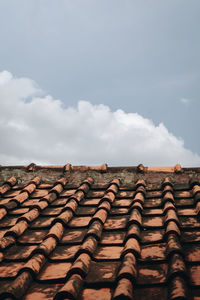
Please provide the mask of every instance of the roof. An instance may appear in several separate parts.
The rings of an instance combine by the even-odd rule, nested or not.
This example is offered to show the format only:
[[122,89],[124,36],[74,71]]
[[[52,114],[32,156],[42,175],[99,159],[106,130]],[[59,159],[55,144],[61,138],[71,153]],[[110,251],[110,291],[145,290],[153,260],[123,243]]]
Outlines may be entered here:
[[37,166],[33,164],[27,166],[0,167],[0,299],[85,299],[133,299],[137,300],[166,299],[174,299],[178,300],[189,299],[200,300],[200,168],[180,168],[182,166],[153,168],[140,165],[136,167],[109,167],[105,164],[97,167],[87,166],[73,166],[69,164],[62,166]]

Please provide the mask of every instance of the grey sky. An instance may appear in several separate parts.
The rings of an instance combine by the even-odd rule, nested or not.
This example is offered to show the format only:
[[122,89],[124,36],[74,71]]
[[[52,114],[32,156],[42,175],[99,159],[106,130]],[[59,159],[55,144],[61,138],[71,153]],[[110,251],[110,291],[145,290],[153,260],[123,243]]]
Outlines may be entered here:
[[200,94],[200,37],[199,33],[200,17],[200,2],[196,0],[139,1],[129,0],[122,1],[116,0],[92,0],[68,1],[32,0],[26,1],[0,0],[0,69],[9,71],[19,78],[23,76],[33,79],[46,92],[62,100],[66,107],[70,105],[76,106],[78,100],[87,100],[94,104],[105,104],[114,110],[121,108],[127,112],[136,112],[145,117],[153,120],[156,125],[161,122],[175,135],[184,139],[185,147],[200,154],[199,128]]

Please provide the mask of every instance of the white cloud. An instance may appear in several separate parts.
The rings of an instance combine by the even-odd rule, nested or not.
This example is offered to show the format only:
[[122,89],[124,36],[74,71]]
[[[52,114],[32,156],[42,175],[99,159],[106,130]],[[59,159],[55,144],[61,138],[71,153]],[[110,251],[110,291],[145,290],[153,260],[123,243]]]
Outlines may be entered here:
[[143,117],[136,113],[126,113],[122,110],[111,111],[109,107],[105,105],[94,105],[86,101],[79,101],[76,107],[70,107],[64,108],[61,101],[54,99],[50,96],[40,97],[38,95],[39,90],[34,81],[27,78],[14,78],[11,73],[5,71],[0,73],[0,134],[1,138],[0,157],[0,164],[4,165],[19,164],[27,164],[31,162],[42,164],[64,164],[68,162],[75,164],[100,164],[106,162],[110,165],[135,165],[142,163],[145,165],[173,165],[177,163],[187,166],[200,165],[200,156],[184,148],[184,141],[170,133],[162,123],[157,126],[150,120]]
[[191,100],[186,98],[182,98],[181,97],[180,102],[184,104],[189,104]]

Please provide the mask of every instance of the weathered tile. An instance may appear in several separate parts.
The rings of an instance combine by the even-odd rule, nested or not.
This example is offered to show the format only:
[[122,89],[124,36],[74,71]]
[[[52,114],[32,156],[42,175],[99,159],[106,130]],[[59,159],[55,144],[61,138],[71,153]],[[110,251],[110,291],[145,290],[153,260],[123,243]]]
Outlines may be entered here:
[[37,280],[40,281],[50,281],[57,280],[57,281],[65,278],[67,273],[69,270],[72,264],[73,263],[67,262],[47,262],[42,269],[40,273],[37,277]]
[[123,249],[123,247],[119,246],[101,246],[103,247],[98,247],[94,255],[94,259],[99,260],[116,260],[120,258],[121,253]]
[[[120,264],[120,262],[114,262],[112,261],[108,263],[106,262],[93,262],[91,263],[89,272],[86,278],[86,282],[88,283],[103,282],[115,282],[117,274],[118,269]],[[95,273],[95,277],[94,275]]]
[[122,245],[124,241],[126,234],[126,232],[120,231],[113,231],[111,232],[107,231],[106,233],[106,231],[102,233],[102,237],[100,243],[103,245],[118,245],[118,244]]
[[128,219],[128,215],[124,216],[118,216],[108,217],[104,225],[104,229],[107,230],[124,229],[126,228],[126,226]]
[[53,262],[55,261],[59,262],[71,260],[70,261],[74,258],[74,256],[79,249],[80,247],[80,245],[68,246],[64,245],[60,245],[56,247],[56,248],[49,257],[49,260]]
[[150,285],[165,283],[166,281],[168,265],[166,264],[150,264],[146,265],[142,265],[138,267],[139,270],[137,283],[143,285],[152,284]]
[[165,255],[166,249],[166,244],[164,243],[159,243],[161,244],[146,245],[142,246],[141,251],[141,260],[146,262],[148,261],[150,262],[155,261],[157,262],[161,260],[165,260],[166,258],[166,253]]

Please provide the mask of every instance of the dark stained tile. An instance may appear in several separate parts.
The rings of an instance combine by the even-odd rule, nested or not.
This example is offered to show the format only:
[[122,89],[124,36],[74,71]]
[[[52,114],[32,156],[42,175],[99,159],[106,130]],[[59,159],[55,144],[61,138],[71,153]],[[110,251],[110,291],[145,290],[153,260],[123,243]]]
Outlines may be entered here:
[[55,200],[54,200],[51,205],[52,206],[58,206],[62,207],[67,203],[68,199],[66,198],[59,198]]
[[144,216],[146,217],[143,217],[143,226],[146,227],[152,228],[161,227],[163,226],[163,217],[155,216],[150,217],[150,216],[148,217]]
[[200,231],[197,229],[193,231],[186,231],[184,230],[181,237],[182,242],[187,243],[189,243],[200,242]]
[[184,198],[178,198],[174,201],[176,201],[176,205],[177,207],[190,206],[194,204],[194,200],[191,198],[186,199]]
[[145,199],[144,206],[144,208],[154,208],[161,207],[162,205],[162,199],[160,198],[151,198],[149,199]]
[[26,246],[21,246],[15,245],[10,248],[4,253],[4,259],[8,260],[6,261],[23,260],[27,260],[31,254],[33,250],[38,246],[34,245]]
[[80,245],[69,246],[63,245],[58,245],[56,248],[49,257],[49,260],[53,262],[55,261],[60,262],[64,261],[71,260],[75,257],[74,256],[80,247]]
[[141,260],[146,262],[147,261],[151,262],[152,261],[156,261],[156,262],[161,260],[165,260],[166,258],[165,252],[166,250],[166,244],[164,243],[159,243],[161,244],[146,245],[142,246],[141,251]]
[[78,244],[82,243],[84,237],[86,232],[86,228],[85,230],[81,229],[81,230],[76,229],[78,230],[72,229],[65,229],[63,236],[60,242],[61,244],[74,243],[80,243]]
[[92,289],[87,288],[83,290],[83,292],[81,300],[111,300],[112,296],[112,290],[109,288]]
[[[86,282],[88,283],[103,282],[114,282],[116,279],[117,272],[120,264],[120,262],[112,262],[112,261],[108,263],[106,262],[94,262],[92,261],[91,263],[89,272],[86,278]],[[95,277],[94,275],[95,273]]]
[[117,198],[133,198],[135,194],[135,191],[119,191],[117,194]]
[[195,216],[196,217],[180,216],[179,217],[180,224],[182,227],[189,228],[187,227],[192,228],[200,228],[200,223],[199,219]]
[[76,211],[76,215],[78,216],[85,215],[93,215],[96,211],[97,208],[96,207],[84,206],[79,206]]
[[123,244],[126,234],[126,232],[120,231],[106,232],[106,231],[102,233],[102,237],[100,242],[102,246],[103,245],[116,245]]
[[125,229],[126,227],[126,226],[128,219],[129,216],[127,215],[125,216],[118,216],[108,217],[105,223],[104,224],[104,229],[107,230],[121,229]]
[[175,198],[188,198],[192,197],[192,193],[189,191],[175,191],[174,194]]
[[133,201],[132,199],[123,199],[117,200],[117,199],[113,202],[112,206],[115,207],[130,207]]
[[91,217],[73,217],[73,218],[68,224],[69,227],[87,227],[91,219]]
[[133,295],[134,299],[141,300],[158,299],[167,300],[168,294],[168,288],[164,286],[160,287],[156,287],[157,286],[153,287],[144,288],[146,287],[139,288],[135,288],[134,290],[134,294]]
[[45,236],[47,235],[48,231],[48,230],[31,230],[27,229],[23,234],[23,235],[18,238],[18,242],[22,244],[33,244],[37,243],[37,244],[41,243]]
[[0,222],[0,228],[10,227],[14,226],[18,218],[19,217],[13,216],[5,216]]
[[148,191],[146,194],[146,198],[150,198],[148,199],[153,198],[161,198],[162,194],[162,192],[160,191]]
[[17,274],[19,270],[23,267],[24,263],[25,262],[1,262],[0,267],[0,278],[14,278]]
[[141,239],[142,243],[146,243],[150,244],[155,242],[159,242],[163,240],[164,230],[160,229],[158,230],[146,230],[142,231],[141,235]]
[[105,190],[93,191],[95,190],[90,190],[87,195],[88,198],[102,198],[104,196],[105,192]]
[[42,211],[41,215],[48,216],[56,216],[60,214],[62,210],[62,207],[55,207],[57,208],[49,207],[51,208],[47,208],[43,211]]
[[31,198],[41,198],[48,194],[48,190],[44,189],[37,189],[31,194]]
[[187,244],[189,245],[185,245],[184,248],[185,257],[186,261],[193,262],[199,262],[200,264],[200,244]]
[[76,189],[71,189],[67,190],[63,190],[60,194],[61,197],[68,197],[72,195],[76,192]]
[[199,277],[200,271],[200,265],[193,265],[195,266],[190,266],[188,267],[189,271],[189,273],[191,280],[191,284],[195,286],[199,286],[200,288],[200,275]]
[[52,222],[54,219],[54,217],[39,217],[29,225],[31,226],[29,227],[36,229],[36,228],[40,229],[41,227],[48,228],[50,227]]
[[4,195],[4,197],[13,197],[17,196],[20,192],[20,190],[9,190],[11,191],[7,191]]
[[123,215],[128,214],[129,210],[128,208],[120,208],[116,207],[118,208],[112,208],[110,212],[111,215]]
[[94,259],[97,260],[116,260],[120,258],[121,253],[123,249],[123,247],[119,246],[101,246],[103,247],[98,247],[94,255]]
[[18,208],[16,209],[15,209],[11,211],[9,211],[9,215],[17,215],[15,216],[19,215],[19,216],[24,214],[28,212],[29,210],[29,208]]
[[162,215],[163,213],[163,209],[146,209],[143,211],[144,215]]
[[168,266],[167,264],[149,264],[145,266],[144,265],[140,265],[138,268],[139,271],[138,276],[137,283],[142,285],[149,284],[160,284],[166,282],[166,278],[167,274]]
[[42,269],[42,270],[38,276],[37,275],[37,280],[40,281],[56,280],[60,279],[64,279],[72,264],[69,262],[57,262],[51,263],[53,262],[47,262]]
[[50,283],[46,284],[42,283],[37,283],[33,282],[27,292],[27,293],[23,299],[24,300],[43,300],[47,299],[52,300],[56,293],[63,285],[64,284],[54,284]]

